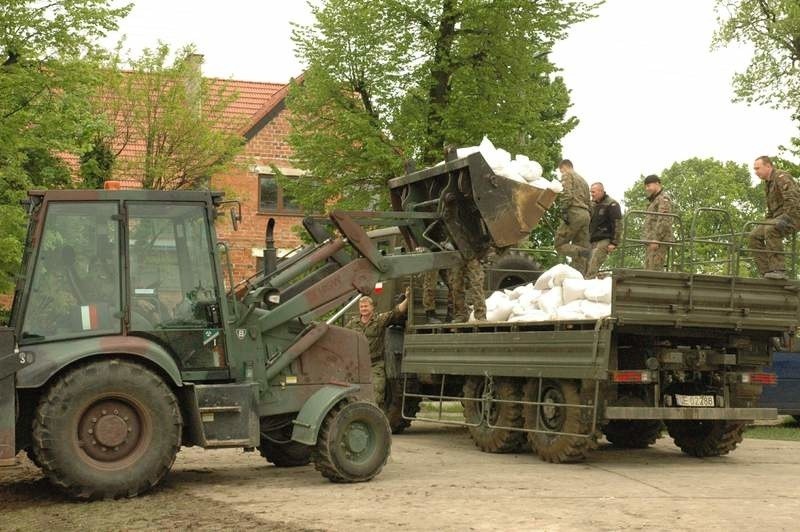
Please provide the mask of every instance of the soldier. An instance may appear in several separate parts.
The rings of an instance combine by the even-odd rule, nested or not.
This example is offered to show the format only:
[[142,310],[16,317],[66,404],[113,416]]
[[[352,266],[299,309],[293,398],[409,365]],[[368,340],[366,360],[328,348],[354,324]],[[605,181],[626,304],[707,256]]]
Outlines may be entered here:
[[371,297],[365,296],[359,299],[359,316],[350,320],[345,327],[364,333],[368,341],[371,359],[372,375],[372,381],[376,404],[382,408],[384,403],[386,378],[384,354],[384,345],[385,331],[388,325],[403,323],[406,317],[409,295],[409,290],[406,288],[405,299],[390,311],[378,314],[374,313],[375,306]]
[[590,208],[589,203],[589,188],[585,180],[575,172],[571,161],[564,159],[559,165],[563,189],[560,202],[562,223],[558,227],[555,236],[555,248],[557,253],[571,257],[573,267],[582,273],[586,272],[588,260],[591,255],[589,236]]
[[484,271],[479,259],[475,258],[463,262],[460,266],[450,270],[450,291],[453,302],[453,321],[457,323],[468,321],[467,306],[468,301],[473,304],[475,320],[486,321],[486,307],[483,287],[484,281]]
[[785,264],[785,257],[779,253],[783,251],[783,238],[797,232],[800,227],[800,187],[789,173],[776,169],[768,156],[761,156],[754,161],[754,172],[765,184],[767,215],[764,225],[757,225],[749,234],[749,246],[751,250],[766,250],[753,252],[753,257],[760,273],[764,278],[779,279],[786,279]]
[[[673,242],[672,217],[668,216],[659,216],[647,215],[645,219],[643,231],[643,240],[654,241],[647,244],[645,252],[645,269],[659,271],[664,269],[669,246],[662,242]],[[672,213],[672,202],[668,194],[663,189],[660,178],[655,175],[648,175],[643,182],[650,203],[647,208],[648,212],[667,214]]]
[[590,192],[593,203],[593,207],[590,224],[590,241],[592,248],[592,254],[585,278],[594,278],[609,254],[615,250],[619,243],[622,231],[621,210],[619,203],[607,195],[601,182],[591,184]]
[[423,279],[422,294],[422,304],[428,324],[437,324],[442,322],[436,315],[435,294],[437,279],[439,275],[439,270],[432,270],[424,273],[422,279]]

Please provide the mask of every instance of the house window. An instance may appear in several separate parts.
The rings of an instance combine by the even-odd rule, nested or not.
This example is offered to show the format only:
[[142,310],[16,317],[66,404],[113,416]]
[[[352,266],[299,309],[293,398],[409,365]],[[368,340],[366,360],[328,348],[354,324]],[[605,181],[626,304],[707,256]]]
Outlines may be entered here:
[[274,175],[264,174],[259,174],[259,211],[264,212],[299,212],[300,208],[295,199],[285,192],[279,185]]

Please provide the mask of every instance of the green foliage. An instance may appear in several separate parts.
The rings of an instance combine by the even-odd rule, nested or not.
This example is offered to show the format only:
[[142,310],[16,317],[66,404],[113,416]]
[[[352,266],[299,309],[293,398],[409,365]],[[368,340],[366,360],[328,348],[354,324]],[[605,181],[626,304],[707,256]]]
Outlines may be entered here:
[[[753,57],[745,70],[736,74],[733,79],[735,101],[767,105],[776,108],[789,110],[795,120],[800,121],[800,4],[795,0],[717,0],[719,28],[714,37],[714,45],[720,47],[733,43],[744,43],[753,47]],[[790,152],[796,156],[800,156],[800,138],[791,138]]]
[[596,4],[550,0],[535,3],[524,0],[500,0],[490,3],[478,0],[329,0],[311,5],[316,21],[312,26],[296,28],[293,37],[299,57],[309,66],[301,83],[293,85],[288,102],[294,128],[289,138],[294,150],[296,164],[318,178],[314,188],[298,180],[281,179],[281,183],[305,208],[320,204],[355,209],[387,206],[386,180],[402,173],[405,160],[415,160],[427,166],[442,159],[444,145],[477,145],[485,134],[498,146],[540,161],[547,171],[553,170],[560,156],[562,137],[576,126],[577,119],[566,116],[570,93],[545,54],[557,40],[564,38],[568,27],[589,17]]
[[81,184],[82,188],[93,189],[102,189],[105,181],[112,178],[115,157],[107,141],[99,137],[95,139],[91,148],[80,156],[80,170]]
[[[169,46],[159,42],[154,49],[145,49],[139,57],[123,61],[118,53],[105,70],[102,90],[94,100],[98,112],[108,117],[108,127],[95,143],[95,148],[112,147],[113,171],[116,176],[140,179],[144,188],[166,190],[207,188],[211,176],[229,167],[245,143],[238,129],[245,124],[225,115],[226,111],[237,95],[222,80],[202,78],[199,57],[192,45],[179,50],[172,61]],[[97,164],[88,164],[87,169],[91,176],[105,174],[106,153],[94,160]],[[123,149],[135,144],[140,148],[132,155],[120,158]]]
[[96,46],[97,40],[117,28],[117,21],[128,13],[130,6],[110,7],[110,0],[72,0],[68,2],[42,2],[18,0],[5,0],[0,5],[0,236],[0,291],[9,291],[21,257],[24,228],[24,214],[19,204],[27,189],[70,186],[68,172],[58,156],[62,153],[80,153],[94,134],[97,122],[92,116],[90,97],[99,79],[98,65],[103,52]]
[[[741,233],[746,222],[759,219],[765,213],[765,199],[763,186],[753,187],[747,166],[728,161],[723,163],[712,158],[708,159],[691,158],[687,160],[675,163],[660,174],[663,187],[672,199],[674,211],[681,216],[681,224],[673,224],[676,240],[687,242],[691,236],[693,220],[695,224],[694,232],[696,239],[715,240],[716,244],[707,243],[694,245],[695,260],[704,264],[695,264],[695,270],[710,273],[724,273],[725,265],[720,262],[730,257],[730,248],[725,247],[733,241],[730,235]],[[644,175],[624,193],[624,201],[627,211],[646,209],[649,202],[643,185]],[[628,215],[628,238],[639,238],[643,217],[639,215]],[[696,209],[709,207],[723,209],[731,216],[713,212],[704,212],[695,218]],[[687,244],[684,257],[688,260],[693,248]]]

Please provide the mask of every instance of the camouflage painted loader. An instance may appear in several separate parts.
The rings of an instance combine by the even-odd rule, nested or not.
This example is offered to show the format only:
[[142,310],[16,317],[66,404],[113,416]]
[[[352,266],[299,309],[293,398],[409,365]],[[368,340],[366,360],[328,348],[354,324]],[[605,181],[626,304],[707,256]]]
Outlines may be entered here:
[[[17,453],[24,450],[54,484],[79,499],[133,496],[158,484],[171,467],[180,446],[256,449],[278,467],[313,463],[324,476],[335,482],[356,482],[372,479],[387,461],[391,437],[385,416],[373,403],[369,350],[363,335],[318,320],[358,294],[369,294],[378,281],[455,265],[465,257],[481,255],[493,246],[509,246],[529,231],[553,199],[541,191],[493,175],[479,153],[422,174],[411,175],[393,198],[398,212],[331,214],[329,227],[310,221],[305,225],[316,242],[277,260],[271,238],[274,222],[269,222],[263,272],[236,286],[232,281],[231,254],[215,234],[215,222],[225,205],[221,194],[207,192],[99,191],[45,191],[28,193],[29,225],[21,275],[16,286],[10,326],[0,331],[0,464],[13,464]],[[400,225],[412,253],[382,255],[364,232],[365,225]]]

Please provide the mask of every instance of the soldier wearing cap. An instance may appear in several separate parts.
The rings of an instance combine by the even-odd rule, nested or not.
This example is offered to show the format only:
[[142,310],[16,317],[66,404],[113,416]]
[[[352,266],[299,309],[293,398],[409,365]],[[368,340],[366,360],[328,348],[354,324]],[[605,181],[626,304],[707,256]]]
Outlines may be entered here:
[[775,168],[770,158],[766,156],[759,156],[754,163],[754,172],[765,184],[767,211],[767,218],[753,229],[749,236],[749,246],[760,274],[766,278],[779,279],[786,279],[785,258],[782,254],[784,237],[790,236],[800,228],[800,187],[790,174]]
[[397,305],[393,310],[375,315],[375,303],[370,296],[364,296],[359,299],[359,316],[352,319],[346,324],[347,328],[358,331],[364,334],[368,340],[371,359],[373,389],[376,403],[379,407],[384,407],[386,376],[385,370],[384,347],[385,330],[389,325],[403,323],[406,318],[409,292],[407,288],[404,300]]
[[573,267],[582,273],[586,273],[588,262],[591,252],[589,238],[590,208],[590,195],[589,188],[585,180],[575,172],[572,162],[565,158],[559,164],[558,168],[561,174],[561,182],[563,186],[563,191],[560,196],[560,205],[562,222],[557,229],[554,241],[556,253],[571,257]]
[[664,215],[672,214],[672,200],[663,188],[659,177],[655,175],[648,175],[644,181],[644,186],[650,202],[647,208],[647,213],[659,213],[645,216],[643,232],[643,240],[650,241],[646,244],[645,257],[645,270],[664,270],[669,245],[664,243],[673,242],[672,217]]

